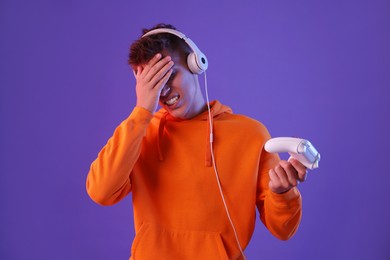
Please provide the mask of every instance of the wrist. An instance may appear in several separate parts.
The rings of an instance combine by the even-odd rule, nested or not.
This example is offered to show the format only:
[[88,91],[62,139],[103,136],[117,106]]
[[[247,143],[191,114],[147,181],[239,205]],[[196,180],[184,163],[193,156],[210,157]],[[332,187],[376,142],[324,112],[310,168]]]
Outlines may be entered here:
[[271,193],[272,200],[275,202],[292,201],[300,198],[300,194],[299,190],[295,187],[294,187],[283,193],[276,193],[272,191],[270,191]]
[[136,107],[139,107],[144,109],[148,111],[152,114],[154,114],[156,110],[157,109],[151,106],[146,105],[140,102],[137,102],[136,105]]

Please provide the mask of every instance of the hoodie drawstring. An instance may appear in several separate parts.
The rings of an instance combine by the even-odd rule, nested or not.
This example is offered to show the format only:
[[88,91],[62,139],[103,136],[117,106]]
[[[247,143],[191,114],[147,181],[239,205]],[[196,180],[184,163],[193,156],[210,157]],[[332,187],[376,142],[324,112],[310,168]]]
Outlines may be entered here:
[[165,112],[160,120],[158,131],[157,140],[157,148],[160,162],[161,160],[162,162],[164,158],[163,155],[161,148],[161,146],[164,130],[165,125],[167,116],[168,116],[168,112]]

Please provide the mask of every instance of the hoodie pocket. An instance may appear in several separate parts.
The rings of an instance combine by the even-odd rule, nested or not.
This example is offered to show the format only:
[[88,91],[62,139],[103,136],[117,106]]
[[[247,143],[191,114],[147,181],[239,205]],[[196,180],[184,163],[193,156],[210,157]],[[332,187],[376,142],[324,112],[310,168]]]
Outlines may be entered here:
[[215,232],[176,230],[171,230],[159,227],[152,224],[144,223],[139,230],[133,242],[131,253],[132,254],[131,259],[138,260],[173,259],[181,260],[202,259],[218,260],[221,259],[226,260],[228,257],[219,232]]

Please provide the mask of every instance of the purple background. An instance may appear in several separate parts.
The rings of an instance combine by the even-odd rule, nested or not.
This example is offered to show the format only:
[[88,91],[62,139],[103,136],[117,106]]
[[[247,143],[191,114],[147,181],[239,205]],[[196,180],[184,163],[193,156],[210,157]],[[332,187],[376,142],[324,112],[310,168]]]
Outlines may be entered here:
[[322,159],[319,169],[310,173],[308,180],[299,187],[303,196],[303,219],[298,233],[288,242],[277,241],[258,221],[255,233],[246,252],[248,259],[390,259],[389,149],[390,25],[390,2],[385,0],[313,1],[178,1],[119,1],[84,0],[51,1],[2,0],[0,4],[0,106],[1,112],[0,203],[0,259],[127,259],[134,234],[130,196],[113,207],[101,207],[91,201],[85,192],[85,180],[90,164],[120,122],[127,117],[135,104],[134,80],[127,64],[128,47],[140,34],[141,29],[162,22],[171,23],[194,40],[209,59],[208,79],[210,99],[218,99],[232,107],[235,112],[245,114],[263,122],[274,136],[299,136],[311,140],[321,153]]

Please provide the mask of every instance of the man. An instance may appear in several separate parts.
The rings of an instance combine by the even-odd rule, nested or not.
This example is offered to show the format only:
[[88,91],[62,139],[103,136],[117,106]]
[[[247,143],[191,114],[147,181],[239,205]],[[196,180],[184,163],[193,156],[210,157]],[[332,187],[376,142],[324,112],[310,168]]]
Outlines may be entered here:
[[[296,185],[305,180],[306,168],[297,160],[281,161],[278,156],[264,151],[263,146],[270,136],[266,128],[257,121],[241,115],[234,115],[230,108],[216,101],[210,102],[211,109],[209,114],[206,102],[201,92],[197,74],[191,73],[187,59],[192,50],[188,44],[172,33],[159,33],[142,37],[132,44],[129,61],[136,78],[137,104],[128,118],[121,123],[91,166],[87,179],[87,192],[93,200],[102,205],[111,205],[118,202],[132,191],[136,235],[131,250],[131,259],[240,259],[245,257],[242,251],[248,244],[254,229],[256,206],[259,210],[261,220],[274,236],[284,240],[289,239],[297,230],[301,216],[301,197]],[[176,29],[169,25],[160,24],[154,28]],[[156,112],[159,103],[162,108]]]

